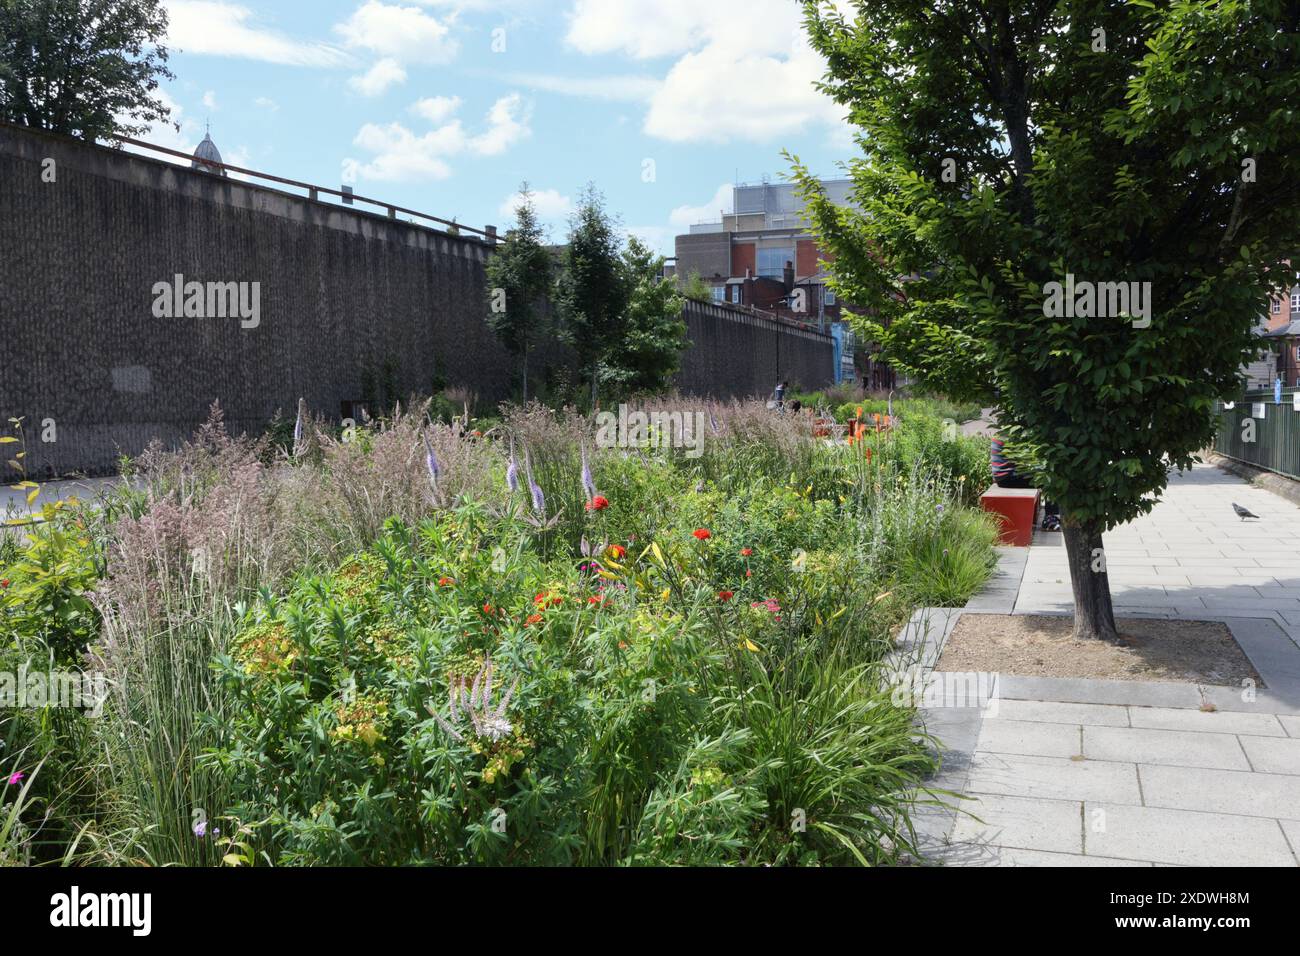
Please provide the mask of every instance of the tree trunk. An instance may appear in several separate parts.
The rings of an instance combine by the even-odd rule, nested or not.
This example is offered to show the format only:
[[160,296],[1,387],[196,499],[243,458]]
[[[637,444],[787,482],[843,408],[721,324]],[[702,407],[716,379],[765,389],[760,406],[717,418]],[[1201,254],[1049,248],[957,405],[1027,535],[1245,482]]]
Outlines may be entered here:
[[1097,639],[1118,643],[1120,639],[1115,623],[1100,529],[1094,525],[1077,523],[1063,516],[1062,527],[1075,605],[1073,635],[1075,639]]

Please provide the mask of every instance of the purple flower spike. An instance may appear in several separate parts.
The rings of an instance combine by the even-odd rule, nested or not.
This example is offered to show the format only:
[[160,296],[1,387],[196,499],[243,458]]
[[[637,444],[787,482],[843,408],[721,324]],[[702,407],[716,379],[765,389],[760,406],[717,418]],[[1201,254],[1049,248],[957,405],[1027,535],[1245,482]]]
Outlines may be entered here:
[[196,837],[201,839],[205,837],[207,833],[207,824],[206,820],[200,820],[193,825],[193,832]]
[[525,467],[527,482],[531,497],[534,509],[539,513],[543,513],[545,508],[545,500],[541,488],[536,484],[531,471],[531,464],[529,456],[525,448]]
[[596,489],[587,457],[585,446],[582,447],[582,460],[581,483],[588,500],[594,499],[597,495]]
[[509,491],[513,494],[519,490],[518,465],[516,458],[512,439],[510,449],[510,457],[506,473],[506,479]]

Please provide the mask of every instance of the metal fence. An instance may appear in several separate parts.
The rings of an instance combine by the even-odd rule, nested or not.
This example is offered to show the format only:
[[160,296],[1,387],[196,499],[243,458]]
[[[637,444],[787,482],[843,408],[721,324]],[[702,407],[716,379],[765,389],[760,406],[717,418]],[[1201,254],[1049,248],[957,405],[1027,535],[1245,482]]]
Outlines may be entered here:
[[1278,404],[1274,392],[1250,392],[1230,407],[1220,403],[1216,406],[1220,421],[1214,448],[1219,454],[1300,480],[1300,389],[1284,389]]

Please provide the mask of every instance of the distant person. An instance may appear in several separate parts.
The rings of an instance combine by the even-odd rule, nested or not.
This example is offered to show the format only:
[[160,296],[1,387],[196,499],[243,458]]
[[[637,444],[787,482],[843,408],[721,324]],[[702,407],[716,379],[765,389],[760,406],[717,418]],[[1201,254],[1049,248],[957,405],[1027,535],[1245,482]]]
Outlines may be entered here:
[[776,387],[774,394],[774,399],[777,409],[784,409],[784,396],[788,386],[788,381],[782,380]]

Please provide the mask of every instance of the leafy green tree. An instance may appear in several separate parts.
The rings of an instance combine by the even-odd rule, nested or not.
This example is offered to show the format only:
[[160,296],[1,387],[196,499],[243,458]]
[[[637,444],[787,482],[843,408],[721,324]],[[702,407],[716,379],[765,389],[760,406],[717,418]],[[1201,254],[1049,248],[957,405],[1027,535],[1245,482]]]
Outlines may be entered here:
[[1174,467],[1188,468],[1215,433],[1214,400],[1237,395],[1241,368],[1258,350],[1250,332],[1271,291],[1295,272],[1284,264],[1300,244],[1300,3],[1295,0],[959,0],[858,0],[848,17],[815,0],[803,0],[807,33],[830,67],[824,86],[859,128],[862,156],[851,163],[857,209],[833,207],[796,160],[796,173],[833,260],[837,292],[877,313],[866,334],[880,338],[896,365],[958,398],[997,396],[999,423],[1013,458],[1035,469],[1038,486],[1062,507],[1078,637],[1117,639],[1101,533],[1151,510]]
[[167,33],[167,13],[160,0],[0,0],[0,119],[91,140],[140,135],[153,123],[168,120],[169,110],[157,92],[161,80],[174,78],[167,68],[168,51],[162,42]]
[[626,311],[629,293],[616,223],[605,210],[603,196],[592,186],[587,186],[574,216],[556,291],[556,306],[564,324],[566,337],[576,352],[580,370],[590,383],[590,401],[594,408],[602,362],[625,333]]
[[524,400],[528,398],[529,352],[535,341],[547,331],[549,315],[545,300],[552,281],[552,256],[543,242],[543,233],[527,182],[521,185],[520,201],[515,210],[516,226],[507,233],[504,241],[487,262],[488,326],[519,363]]
[[691,300],[709,303],[713,302],[712,287],[704,281],[698,270],[693,270],[687,278],[680,285],[679,290],[684,297]]
[[622,393],[657,392],[667,389],[680,366],[681,353],[689,344],[686,324],[682,317],[683,298],[674,281],[663,277],[664,259],[635,237],[631,236],[622,254],[622,266],[627,292],[627,301],[622,334],[611,343],[603,360],[601,380],[616,386]]

